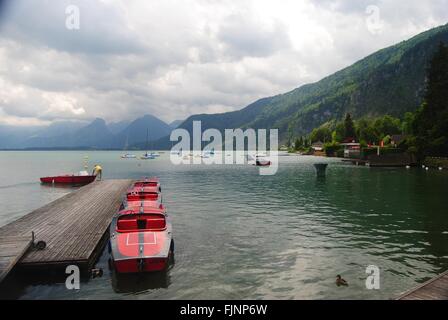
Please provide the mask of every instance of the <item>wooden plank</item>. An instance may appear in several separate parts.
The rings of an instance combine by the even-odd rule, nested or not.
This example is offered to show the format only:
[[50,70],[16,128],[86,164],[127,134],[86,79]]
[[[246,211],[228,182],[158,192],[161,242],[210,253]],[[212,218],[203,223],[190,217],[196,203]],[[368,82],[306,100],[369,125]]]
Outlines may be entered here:
[[[119,209],[125,192],[131,184],[133,180],[106,180],[92,183],[48,204],[9,224],[0,228],[0,237],[7,238],[15,236],[23,236],[35,231],[36,241],[41,240],[46,241],[47,247],[42,251],[35,250],[27,252],[19,262],[18,266],[42,266],[68,264],[76,264],[91,265],[101,244],[113,216]],[[10,250],[14,247],[14,240],[11,238],[10,242],[4,244],[4,248]]]
[[20,237],[14,236],[9,237],[5,236],[0,236],[0,283],[4,280],[18,262],[29,248],[32,241],[31,233],[29,236],[24,236]]
[[399,300],[448,300],[448,271],[436,277],[407,292],[406,292],[397,298]]

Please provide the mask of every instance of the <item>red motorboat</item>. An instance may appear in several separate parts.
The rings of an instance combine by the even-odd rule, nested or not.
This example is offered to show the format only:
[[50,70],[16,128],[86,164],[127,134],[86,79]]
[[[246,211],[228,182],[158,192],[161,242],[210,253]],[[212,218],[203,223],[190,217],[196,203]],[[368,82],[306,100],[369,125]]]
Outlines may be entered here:
[[173,253],[174,247],[174,243],[172,239],[172,228],[170,220],[164,208],[146,207],[140,207],[140,210],[130,210],[126,209],[120,212],[113,218],[110,229],[110,246],[113,266],[118,273],[132,273],[158,271],[164,270],[168,267],[170,258]]
[[90,175],[86,172],[81,172],[77,174],[70,174],[54,176],[45,177],[41,177],[40,179],[41,183],[46,184],[57,184],[80,185],[85,185],[95,181],[96,177],[97,176],[91,175]]
[[157,177],[154,177],[150,178],[145,178],[141,180],[136,181],[133,186],[137,188],[140,187],[156,187],[160,190],[158,191],[161,192],[161,188],[160,181]]

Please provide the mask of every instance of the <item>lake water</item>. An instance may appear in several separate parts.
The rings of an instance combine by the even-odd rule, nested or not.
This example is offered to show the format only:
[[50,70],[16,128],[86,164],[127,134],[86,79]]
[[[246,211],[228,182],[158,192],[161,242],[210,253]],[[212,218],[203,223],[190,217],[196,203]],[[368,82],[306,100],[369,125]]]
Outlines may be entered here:
[[[63,281],[44,277],[11,277],[1,290],[4,297],[30,299],[314,299],[388,299],[443,271],[448,269],[448,212],[447,207],[448,171],[394,168],[390,169],[351,166],[335,159],[324,159],[302,156],[280,156],[280,168],[275,176],[260,176],[256,167],[245,165],[209,165],[175,166],[170,163],[168,152],[155,160],[120,159],[120,152],[78,152],[0,152],[0,227],[67,193],[73,189],[40,186],[39,176],[82,170],[84,156],[88,155],[90,167],[99,162],[104,168],[103,178],[138,178],[144,176],[158,176],[162,182],[165,204],[172,217],[176,247],[175,263],[166,273],[120,277],[115,276],[108,268],[108,254],[106,249],[96,265],[104,270],[104,277],[82,281],[80,291],[68,291]],[[380,269],[381,290],[367,290],[365,286],[367,265],[377,265]],[[324,160],[330,162],[325,179],[317,179],[312,163]],[[341,274],[349,283],[349,287],[336,287],[335,279],[336,274]]]

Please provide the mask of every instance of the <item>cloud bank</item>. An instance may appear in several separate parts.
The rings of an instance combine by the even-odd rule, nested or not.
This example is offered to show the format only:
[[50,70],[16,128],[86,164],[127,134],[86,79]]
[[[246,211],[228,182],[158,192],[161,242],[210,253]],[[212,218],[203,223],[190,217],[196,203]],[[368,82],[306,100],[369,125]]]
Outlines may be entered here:
[[[45,124],[62,120],[88,120],[98,117],[111,121],[133,119],[144,114],[152,114],[166,121],[183,119],[192,114],[224,112],[239,109],[259,98],[282,93],[330,74],[381,48],[406,39],[425,30],[448,22],[448,0],[420,1],[370,1],[254,0],[149,0],[74,0],[68,1],[14,0],[3,3],[0,26],[0,124],[25,125]],[[79,8],[79,29],[68,29],[65,24],[70,16],[65,11],[70,4]]]

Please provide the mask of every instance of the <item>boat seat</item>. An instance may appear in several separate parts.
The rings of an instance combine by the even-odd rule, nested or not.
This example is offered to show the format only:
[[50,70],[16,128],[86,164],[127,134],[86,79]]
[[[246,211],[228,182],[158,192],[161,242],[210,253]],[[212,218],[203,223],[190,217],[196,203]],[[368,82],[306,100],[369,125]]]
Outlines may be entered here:
[[155,229],[156,230],[165,229],[166,225],[166,220],[164,219],[147,219],[146,224],[146,228],[151,230]]
[[138,228],[137,224],[137,220],[135,219],[130,220],[126,219],[120,219],[117,223],[117,229],[121,231],[126,231],[137,230]]

